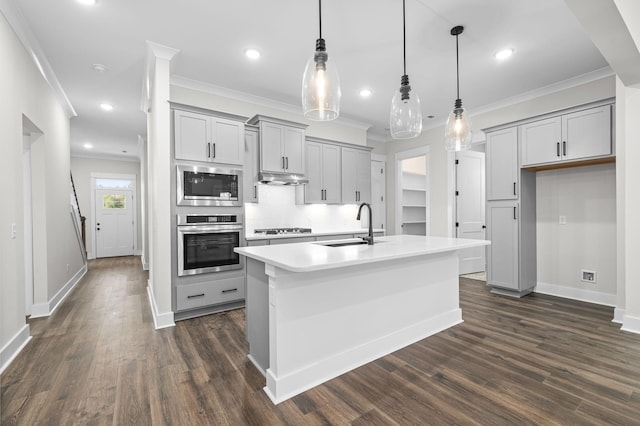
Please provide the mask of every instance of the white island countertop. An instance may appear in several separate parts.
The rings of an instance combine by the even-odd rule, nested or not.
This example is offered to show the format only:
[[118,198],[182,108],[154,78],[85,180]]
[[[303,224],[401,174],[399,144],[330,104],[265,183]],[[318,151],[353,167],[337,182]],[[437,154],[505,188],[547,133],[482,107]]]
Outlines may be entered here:
[[[453,251],[468,248],[489,245],[491,241],[440,237],[430,237],[410,235],[376,236],[374,246],[366,245],[357,245],[337,247],[326,246],[333,241],[295,243],[282,245],[243,247],[234,249],[237,253],[292,272],[309,272],[404,258]],[[343,243],[350,240],[336,240],[335,243]]]

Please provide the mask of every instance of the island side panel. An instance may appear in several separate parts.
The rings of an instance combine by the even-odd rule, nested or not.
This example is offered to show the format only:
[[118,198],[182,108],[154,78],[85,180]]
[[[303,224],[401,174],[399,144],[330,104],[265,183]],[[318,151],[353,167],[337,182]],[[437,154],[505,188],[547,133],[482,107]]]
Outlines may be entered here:
[[247,340],[249,344],[249,352],[248,357],[261,372],[264,375],[269,365],[269,322],[268,283],[269,279],[265,272],[265,264],[261,261],[250,258],[246,258],[246,328]]
[[458,257],[456,251],[448,252],[305,273],[293,273],[267,264],[266,272],[269,276],[269,363],[266,392],[274,402],[278,403],[341,374],[445,329],[463,321],[459,306]]

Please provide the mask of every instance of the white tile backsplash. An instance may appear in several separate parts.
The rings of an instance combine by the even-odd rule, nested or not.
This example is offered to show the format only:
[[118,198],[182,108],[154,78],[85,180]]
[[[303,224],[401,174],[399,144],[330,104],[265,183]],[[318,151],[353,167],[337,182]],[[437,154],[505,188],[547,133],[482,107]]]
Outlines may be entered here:
[[309,227],[315,232],[349,230],[363,228],[367,220],[361,222],[356,220],[358,205],[328,205],[318,204],[308,205],[296,204],[296,186],[258,185],[259,204],[245,203],[245,227],[248,234],[252,233],[254,229],[282,227]]

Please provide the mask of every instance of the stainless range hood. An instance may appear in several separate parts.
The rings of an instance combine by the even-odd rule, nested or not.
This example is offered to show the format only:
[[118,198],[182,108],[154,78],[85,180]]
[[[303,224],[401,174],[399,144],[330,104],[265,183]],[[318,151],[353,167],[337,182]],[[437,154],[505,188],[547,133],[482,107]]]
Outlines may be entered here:
[[308,183],[308,179],[304,175],[287,173],[260,172],[258,176],[258,181],[263,184],[282,185],[297,185],[304,184]]

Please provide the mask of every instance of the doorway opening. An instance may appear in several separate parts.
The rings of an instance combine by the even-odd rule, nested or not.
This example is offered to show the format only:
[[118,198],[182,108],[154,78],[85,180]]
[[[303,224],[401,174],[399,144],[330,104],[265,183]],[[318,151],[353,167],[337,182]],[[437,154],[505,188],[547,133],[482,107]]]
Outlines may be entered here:
[[396,191],[397,196],[396,211],[396,234],[421,235],[430,236],[430,183],[429,147],[425,146],[413,150],[396,153],[397,186]]

